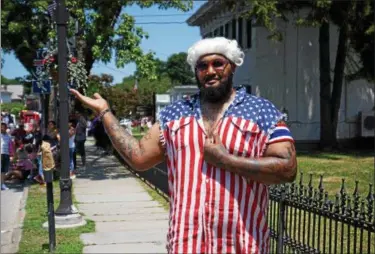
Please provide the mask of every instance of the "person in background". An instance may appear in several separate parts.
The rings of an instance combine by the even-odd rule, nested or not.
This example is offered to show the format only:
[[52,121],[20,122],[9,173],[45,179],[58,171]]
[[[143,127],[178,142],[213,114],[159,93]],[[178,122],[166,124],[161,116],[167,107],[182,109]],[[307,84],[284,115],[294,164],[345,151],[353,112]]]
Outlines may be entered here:
[[87,122],[85,118],[82,114],[78,112],[76,115],[77,115],[77,122],[75,130],[76,131],[75,140],[74,164],[75,170],[76,170],[77,166],[76,157],[77,153],[80,155],[82,164],[82,169],[85,169],[86,165],[85,143],[86,140]]
[[49,137],[49,141],[48,141],[53,148],[53,152],[55,163],[55,167],[58,169],[61,161],[59,145],[60,139],[59,131],[58,129],[55,121],[49,121],[48,123],[47,130],[47,134],[45,134]]
[[71,179],[75,179],[76,178],[74,170],[74,161],[75,143],[75,137],[76,133],[74,124],[72,120],[70,120],[69,123],[69,159],[70,177]]
[[24,124],[22,123],[20,123],[18,127],[10,135],[14,137],[16,146],[15,149],[19,148],[23,143],[24,139],[26,136],[27,135]]
[[[46,172],[55,168],[55,163],[52,151],[53,147],[52,149],[50,142],[49,137],[48,135],[44,135],[42,141],[40,148],[42,156],[42,167]],[[44,183],[44,178],[43,181]]]
[[60,141],[60,137],[59,132],[57,128],[56,122],[54,121],[50,121],[48,122],[47,131],[47,135],[49,136],[51,145],[52,146],[58,145],[59,141]]
[[8,112],[4,111],[2,113],[2,120],[1,118],[2,122],[3,122],[7,125],[9,124],[10,120],[10,114],[9,116]]
[[10,165],[10,162],[14,154],[14,149],[12,139],[10,135],[6,133],[7,127],[6,123],[1,123],[1,190],[6,190],[9,188],[4,184],[6,173],[8,173]]
[[45,184],[44,179],[42,163],[42,159],[41,155],[40,148],[42,141],[42,135],[39,124],[35,122],[32,126],[32,131],[29,133],[32,133],[32,137],[30,141],[30,143],[32,146],[32,152],[31,154],[35,157],[35,161],[37,166],[37,173],[35,177],[33,179],[42,185],[44,185]]
[[28,151],[30,152],[32,151],[32,147],[28,144],[24,146],[17,149],[16,154],[16,160],[13,168],[6,174],[5,181],[16,181],[16,182],[20,181],[22,182],[26,180],[31,173],[34,167],[34,165],[30,159],[28,155]]

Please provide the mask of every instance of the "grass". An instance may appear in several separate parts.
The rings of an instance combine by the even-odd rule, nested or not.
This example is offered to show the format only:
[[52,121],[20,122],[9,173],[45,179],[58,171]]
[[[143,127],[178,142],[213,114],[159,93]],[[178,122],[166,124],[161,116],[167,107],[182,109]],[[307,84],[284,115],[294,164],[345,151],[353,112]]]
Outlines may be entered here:
[[[24,221],[22,236],[18,253],[49,253],[49,248],[48,229],[44,229],[41,225],[48,220],[47,215],[46,188],[38,185],[31,185],[29,190],[26,207],[26,215]],[[95,231],[95,225],[93,221],[87,219],[87,224],[78,228],[68,229],[56,229],[56,248],[55,253],[82,253],[82,251],[84,246],[79,237],[82,233],[89,233]],[[59,204],[60,194],[59,181],[54,181],[54,201],[55,211]]]
[[147,184],[141,180],[142,179],[137,178],[138,181],[141,185],[147,192],[151,197],[153,200],[159,202],[166,211],[170,210],[169,209],[169,204],[167,200],[158,192]]
[[[358,181],[358,191],[361,197],[367,196],[369,189],[369,184],[373,183],[374,175],[374,160],[373,153],[367,152],[329,153],[312,152],[310,153],[299,153],[297,157],[298,163],[298,171],[304,173],[303,180],[304,183],[308,183],[309,178],[308,174],[312,174],[313,178],[312,182],[314,187],[318,187],[319,181],[319,176],[323,174],[323,187],[328,192],[331,197],[340,191],[342,183],[342,179],[345,179],[345,188],[348,194],[354,193],[356,181]],[[298,175],[297,182],[300,180]]]

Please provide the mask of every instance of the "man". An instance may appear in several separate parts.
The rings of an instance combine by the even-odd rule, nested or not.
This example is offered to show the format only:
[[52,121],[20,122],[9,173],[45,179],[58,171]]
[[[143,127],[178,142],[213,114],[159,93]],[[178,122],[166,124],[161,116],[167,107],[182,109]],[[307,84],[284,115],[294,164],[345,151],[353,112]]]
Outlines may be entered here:
[[170,198],[170,225],[167,236],[167,248],[169,253],[235,253],[268,253],[270,235],[267,224],[268,185],[294,181],[296,174],[296,158],[293,140],[289,131],[282,119],[283,115],[267,100],[246,94],[245,89],[234,90],[232,81],[235,69],[243,63],[244,54],[239,48],[236,42],[221,37],[200,40],[189,49],[187,60],[194,71],[200,92],[190,99],[181,100],[171,104],[162,111],[157,122],[139,142],[124,131],[110,111],[107,102],[96,93],[93,99],[85,97],[74,90],[72,91],[80,100],[98,113],[114,146],[126,161],[138,171],[146,170],[166,159],[167,164]]
[[13,156],[14,152],[12,140],[9,134],[6,133],[7,128],[7,124],[5,123],[1,123],[1,190],[7,190],[8,188],[5,184],[5,177],[6,173],[8,173],[10,165],[11,157]]
[[87,122],[85,118],[82,114],[78,112],[76,115],[77,115],[76,133],[75,140],[75,145],[76,149],[74,153],[74,163],[75,171],[77,168],[76,157],[77,153],[80,155],[82,164],[82,168],[84,171],[86,164],[85,144],[86,139],[87,123]]

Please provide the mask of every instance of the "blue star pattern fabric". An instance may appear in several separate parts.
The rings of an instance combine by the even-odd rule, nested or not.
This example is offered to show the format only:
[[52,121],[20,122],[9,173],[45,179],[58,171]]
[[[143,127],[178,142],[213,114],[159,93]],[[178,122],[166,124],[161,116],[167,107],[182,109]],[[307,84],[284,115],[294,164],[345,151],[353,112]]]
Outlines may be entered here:
[[[290,141],[294,142],[290,131],[284,121],[285,117],[271,102],[263,98],[248,94],[246,92],[245,88],[238,89],[234,100],[225,113],[223,117],[234,117],[244,119],[256,123],[261,131],[267,133],[268,137],[267,143],[272,143],[282,141]],[[172,121],[177,121],[183,118],[194,117],[198,120],[201,116],[200,112],[199,93],[188,99],[179,100],[169,105],[160,112],[159,117],[161,132],[165,129],[168,123]]]

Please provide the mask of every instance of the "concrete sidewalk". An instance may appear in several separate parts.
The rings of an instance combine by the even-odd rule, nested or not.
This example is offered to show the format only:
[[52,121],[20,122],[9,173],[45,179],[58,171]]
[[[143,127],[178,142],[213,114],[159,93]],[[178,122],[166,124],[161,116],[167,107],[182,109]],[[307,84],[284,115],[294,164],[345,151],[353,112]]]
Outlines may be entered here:
[[[76,199],[79,203],[77,204],[79,212],[83,213],[85,218],[95,221],[96,225],[96,233],[90,233],[82,234],[81,238],[85,245],[83,253],[166,253],[166,237],[168,226],[168,212],[157,202],[152,200],[146,191],[140,184],[134,175],[123,167],[114,156],[102,156],[95,151],[96,149],[92,144],[87,142],[86,149],[88,166],[86,170],[77,173],[77,177],[74,181],[74,194]],[[81,159],[78,157],[77,162]]]
[[28,193],[28,187],[21,184],[6,184],[10,189],[5,191],[1,191],[1,249],[0,253],[16,253],[18,250],[20,239],[21,241],[23,223],[25,215],[25,209],[26,201]]

